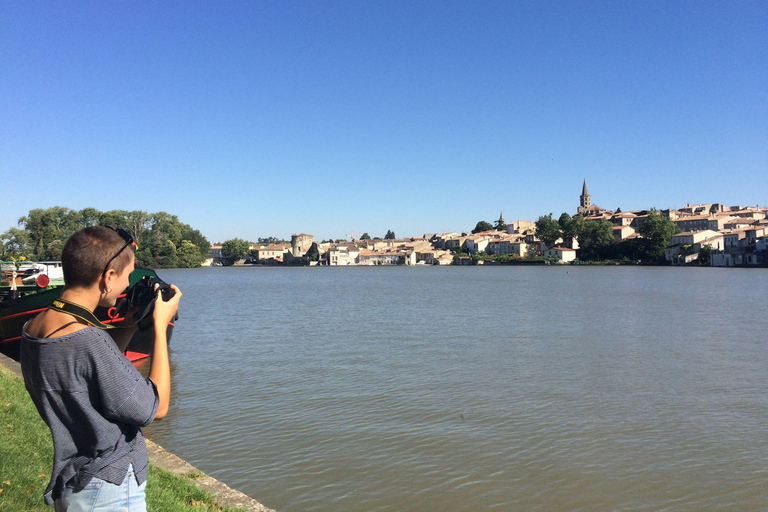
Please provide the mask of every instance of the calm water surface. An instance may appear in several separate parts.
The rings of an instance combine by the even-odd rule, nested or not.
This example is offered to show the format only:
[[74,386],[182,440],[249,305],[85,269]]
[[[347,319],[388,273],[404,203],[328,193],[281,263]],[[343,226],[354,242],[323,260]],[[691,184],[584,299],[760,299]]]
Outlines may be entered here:
[[213,476],[280,511],[463,511],[473,510],[646,511],[768,510],[768,349],[768,270],[609,267],[493,267],[445,268],[371,267],[367,268],[221,268],[161,271],[160,276],[181,286],[184,296],[172,346],[174,391],[170,416],[148,429],[150,438]]

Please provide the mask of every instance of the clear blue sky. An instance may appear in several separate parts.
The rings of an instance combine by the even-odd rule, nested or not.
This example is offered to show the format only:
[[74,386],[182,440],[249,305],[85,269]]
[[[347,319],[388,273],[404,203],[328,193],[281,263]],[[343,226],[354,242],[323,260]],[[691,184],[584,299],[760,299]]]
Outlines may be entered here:
[[472,229],[478,220],[494,221],[502,210],[507,220],[531,219],[547,213],[575,212],[583,179],[587,180],[593,203],[612,209],[670,208],[701,202],[752,205],[768,203],[768,3],[764,1],[391,1],[132,1],[24,2],[0,0],[0,232],[10,228],[32,208],[60,207],[168,211],[204,233],[213,242],[231,238],[286,237],[301,231],[323,238],[341,238],[350,231],[381,236],[390,228],[399,236]]

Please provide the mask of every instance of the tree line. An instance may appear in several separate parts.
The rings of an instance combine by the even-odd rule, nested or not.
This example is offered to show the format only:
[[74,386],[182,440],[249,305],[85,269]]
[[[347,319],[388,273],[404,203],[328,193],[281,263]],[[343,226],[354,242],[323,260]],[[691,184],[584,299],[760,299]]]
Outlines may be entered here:
[[586,261],[613,259],[642,260],[653,262],[664,260],[665,250],[671,239],[678,230],[673,222],[659,213],[656,209],[650,209],[637,230],[642,237],[617,242],[613,235],[613,224],[605,219],[587,221],[580,215],[571,216],[567,213],[562,213],[556,221],[551,215],[540,216],[536,223],[536,235],[547,247],[551,247],[561,239],[566,246],[577,240],[579,245],[579,259]]
[[104,212],[91,207],[77,210],[57,206],[45,209],[34,209],[18,220],[19,228],[11,228],[0,235],[0,258],[6,260],[12,256],[17,257],[24,256],[31,261],[60,261],[64,244],[71,235],[82,228],[101,225],[128,231],[137,243],[136,265],[153,268],[166,268],[179,267],[186,268],[199,267],[210,255],[210,242],[199,231],[180,221],[177,216],[165,212],[151,213],[140,211],[112,210]]

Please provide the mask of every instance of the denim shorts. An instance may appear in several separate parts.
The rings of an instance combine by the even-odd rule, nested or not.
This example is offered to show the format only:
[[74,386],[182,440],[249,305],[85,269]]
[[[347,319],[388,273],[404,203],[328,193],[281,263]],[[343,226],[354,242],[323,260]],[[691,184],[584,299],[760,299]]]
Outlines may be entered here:
[[138,485],[131,465],[122,484],[116,485],[94,477],[84,488],[80,489],[67,486],[59,499],[54,501],[55,512],[111,512],[115,511],[136,512],[146,512],[145,493],[146,482]]

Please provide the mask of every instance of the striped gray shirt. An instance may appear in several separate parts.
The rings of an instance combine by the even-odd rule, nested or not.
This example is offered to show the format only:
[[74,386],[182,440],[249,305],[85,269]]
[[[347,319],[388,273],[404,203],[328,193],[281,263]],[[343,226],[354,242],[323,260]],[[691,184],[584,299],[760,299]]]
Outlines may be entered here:
[[21,366],[26,387],[41,416],[50,428],[53,440],[54,454],[52,475],[44,495],[45,503],[51,505],[60,495],[65,486],[84,487],[94,476],[115,484],[121,484],[127,473],[129,465],[133,464],[138,485],[146,481],[148,469],[147,453],[140,427],[152,423],[160,401],[153,381],[143,377],[120,351],[110,336],[104,331],[91,327],[61,337],[35,338],[28,335],[25,326],[21,342]]

